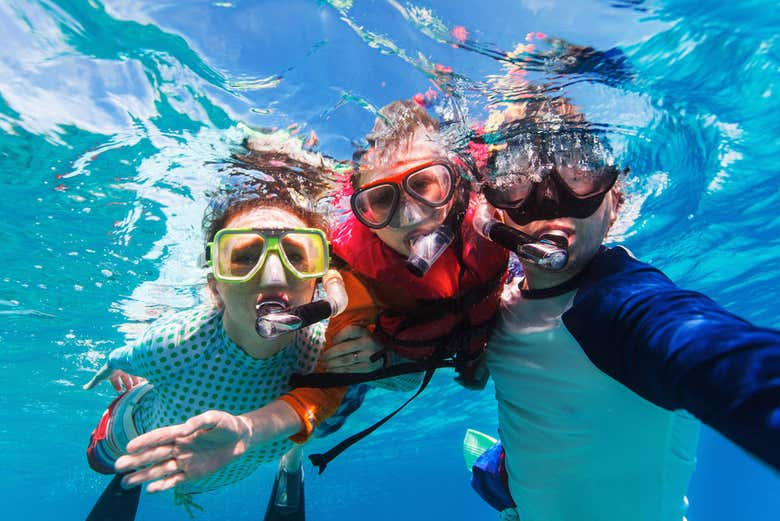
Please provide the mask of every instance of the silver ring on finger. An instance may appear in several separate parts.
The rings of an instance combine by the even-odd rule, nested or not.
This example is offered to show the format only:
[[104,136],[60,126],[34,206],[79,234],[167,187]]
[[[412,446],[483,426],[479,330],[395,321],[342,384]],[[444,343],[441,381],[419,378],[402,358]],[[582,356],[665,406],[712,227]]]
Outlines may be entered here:
[[353,362],[357,362],[358,361],[359,353],[357,352],[353,352]]

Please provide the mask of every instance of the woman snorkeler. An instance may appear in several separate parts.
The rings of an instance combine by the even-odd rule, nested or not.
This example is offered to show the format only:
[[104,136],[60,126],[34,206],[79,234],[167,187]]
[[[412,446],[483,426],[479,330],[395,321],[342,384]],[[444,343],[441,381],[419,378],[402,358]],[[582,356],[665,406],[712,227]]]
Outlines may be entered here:
[[[92,435],[87,453],[90,466],[99,473],[113,474],[115,461],[126,453],[127,442],[143,433],[185,421],[189,417],[215,409],[232,412],[232,420],[241,423],[251,435],[227,464],[216,473],[178,485],[175,490],[177,502],[194,507],[190,494],[207,491],[244,479],[263,463],[276,461],[289,452],[290,466],[297,470],[299,456],[288,438],[301,430],[296,413],[281,396],[291,390],[287,382],[289,374],[313,372],[324,344],[325,324],[321,322],[275,338],[263,338],[255,332],[258,309],[293,307],[311,302],[317,294],[317,280],[322,277],[326,287],[341,278],[329,268],[329,251],[322,218],[309,201],[315,201],[325,188],[326,159],[300,148],[290,148],[289,141],[258,134],[248,142],[249,153],[238,157],[230,179],[239,179],[243,185],[223,192],[212,204],[204,220],[209,287],[214,302],[158,319],[137,341],[110,352],[107,363],[86,386],[88,390],[104,379],[129,381],[124,373],[148,379],[129,389],[111,404]],[[121,491],[121,475],[116,476],[88,519],[134,519],[139,489]],[[155,477],[174,484],[198,473],[173,450],[168,465],[160,466]],[[340,400],[338,396],[331,404],[309,412],[314,417],[332,415]],[[263,411],[265,422],[252,424],[241,414],[253,410]],[[125,497],[125,503],[108,500],[112,498]]]

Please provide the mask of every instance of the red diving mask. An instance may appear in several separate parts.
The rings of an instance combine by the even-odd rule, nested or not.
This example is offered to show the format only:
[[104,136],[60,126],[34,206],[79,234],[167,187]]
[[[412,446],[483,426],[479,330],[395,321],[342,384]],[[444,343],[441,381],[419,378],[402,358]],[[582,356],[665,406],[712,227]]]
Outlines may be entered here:
[[372,229],[379,229],[389,225],[402,202],[402,190],[415,201],[431,208],[441,208],[448,204],[455,192],[456,184],[456,177],[452,167],[444,161],[431,161],[417,166],[413,169],[409,170],[365,184],[355,191],[350,200],[351,208],[360,222]]

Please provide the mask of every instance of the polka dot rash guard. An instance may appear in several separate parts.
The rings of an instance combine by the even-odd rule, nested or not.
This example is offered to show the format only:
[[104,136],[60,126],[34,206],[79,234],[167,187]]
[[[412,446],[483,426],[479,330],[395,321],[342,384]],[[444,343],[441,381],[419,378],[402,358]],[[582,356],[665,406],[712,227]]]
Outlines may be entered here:
[[[182,423],[191,417],[211,409],[222,410],[234,414],[244,413],[264,406],[290,390],[287,380],[292,373],[309,373],[315,369],[324,341],[325,323],[318,323],[296,333],[292,342],[269,359],[255,359],[246,353],[228,337],[222,325],[222,312],[210,306],[201,306],[158,321],[149,328],[141,338],[132,344],[112,351],[109,356],[109,366],[147,379],[154,388],[143,397],[134,412],[133,418],[139,432],[147,432],[160,427]],[[209,477],[182,486],[180,492],[186,493],[207,491],[245,478],[262,463],[276,461],[294,445],[292,441],[285,439],[251,449],[243,456]]]

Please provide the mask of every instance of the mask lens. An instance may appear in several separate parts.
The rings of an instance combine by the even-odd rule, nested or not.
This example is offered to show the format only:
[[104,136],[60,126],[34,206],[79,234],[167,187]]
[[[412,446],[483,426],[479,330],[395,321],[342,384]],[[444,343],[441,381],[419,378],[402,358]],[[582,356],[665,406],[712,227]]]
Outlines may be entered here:
[[282,250],[290,266],[301,275],[311,276],[316,275],[321,275],[326,271],[325,267],[326,257],[326,246],[324,240],[320,235],[312,233],[295,232],[291,232],[284,235],[281,239],[281,244]]
[[449,169],[442,165],[432,165],[407,175],[405,182],[405,187],[408,192],[417,199],[432,206],[440,206],[446,203],[452,195],[453,188],[452,175]]
[[391,220],[398,203],[398,190],[396,186],[391,184],[383,184],[367,188],[356,192],[353,201],[353,209],[360,218],[366,225],[380,227],[385,225]]
[[483,191],[486,198],[494,207],[503,209],[516,207],[522,204],[531,192],[534,186],[534,182],[527,175],[512,175],[512,176],[497,183],[484,186]]
[[532,142],[523,140],[508,144],[508,148],[496,155],[491,170],[491,178],[485,185],[483,189],[486,198],[493,206],[504,209],[515,207],[522,204],[532,191],[535,184],[540,182],[544,173],[542,169],[536,146]]
[[243,232],[244,233],[225,233],[220,236],[217,246],[217,261],[216,266],[219,275],[226,278],[237,279],[246,277],[260,262],[266,249],[266,240],[261,236],[256,234]]
[[568,166],[557,166],[556,168],[560,178],[566,185],[577,197],[583,198],[606,192],[614,185],[617,175],[617,170],[613,168],[605,168],[598,171],[588,170],[580,168]]
[[570,131],[558,134],[550,140],[551,155],[559,178],[576,198],[585,198],[605,193],[613,186],[617,178],[618,172],[616,168],[609,166],[609,152],[594,133]]

